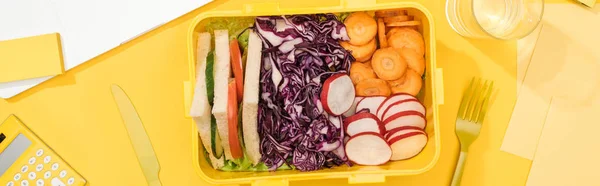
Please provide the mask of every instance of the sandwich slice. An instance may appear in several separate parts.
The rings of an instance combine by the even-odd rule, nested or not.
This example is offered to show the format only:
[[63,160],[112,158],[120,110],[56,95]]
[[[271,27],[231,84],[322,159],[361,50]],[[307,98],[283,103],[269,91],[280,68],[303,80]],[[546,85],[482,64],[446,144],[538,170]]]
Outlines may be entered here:
[[248,46],[244,84],[242,107],[243,136],[246,153],[251,162],[255,165],[259,163],[261,158],[260,147],[260,140],[258,132],[258,114],[257,112],[259,99],[260,71],[262,55],[262,41],[256,33],[251,30],[249,31]]
[[[263,46],[262,41],[258,34],[253,29],[243,29],[239,34],[229,35],[229,30],[217,29],[213,31],[214,48],[211,47],[211,32],[200,33],[198,39],[198,62],[194,97],[190,113],[197,125],[207,159],[215,169],[223,171],[270,171],[268,167],[261,161],[260,144],[260,139],[258,131],[258,115],[257,111],[259,99],[260,71]],[[293,168],[283,164],[277,170],[288,170]]]
[[229,39],[228,30],[214,30],[215,42],[215,46],[214,87],[215,92],[214,97],[214,105],[212,108],[212,113],[215,117],[219,135],[224,138],[221,142],[221,144],[224,150],[226,160],[233,160],[231,153],[230,144],[228,139],[229,135],[228,110],[228,86],[230,74],[230,60]]
[[197,57],[196,81],[193,100],[190,111],[190,114],[196,123],[201,140],[208,159],[214,168],[220,168],[224,166],[223,147],[222,149],[220,137],[216,128],[216,122],[211,113],[212,103],[213,105],[214,89],[213,71],[214,59],[211,50],[211,35],[205,32],[199,34],[197,48],[198,48]]

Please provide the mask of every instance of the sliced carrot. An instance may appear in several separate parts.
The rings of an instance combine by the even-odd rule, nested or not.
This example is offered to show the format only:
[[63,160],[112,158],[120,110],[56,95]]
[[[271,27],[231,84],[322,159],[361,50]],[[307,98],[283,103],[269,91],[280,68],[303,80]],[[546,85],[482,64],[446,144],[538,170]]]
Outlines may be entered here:
[[372,65],[371,60],[367,61],[362,63],[365,64],[368,68],[372,69]]
[[425,53],[425,45],[423,36],[417,31],[413,29],[402,27],[398,29],[388,37],[388,42],[390,46],[390,47],[398,49],[406,48],[410,48],[414,50],[418,55],[423,56]]
[[371,61],[373,70],[377,75],[380,78],[384,80],[394,80],[398,79],[403,76],[407,68],[407,64],[406,62],[395,49],[391,48],[385,48],[381,49],[378,49],[374,54]]
[[392,28],[387,30],[386,37],[389,41],[390,36],[394,34],[396,32],[402,29],[399,27],[392,27]]
[[391,95],[391,91],[389,86],[387,82],[381,79],[369,79],[362,81],[356,85],[356,95],[359,96],[365,97],[370,96],[386,96],[386,97]]
[[364,45],[373,39],[377,33],[377,23],[373,17],[364,12],[356,12],[351,14],[345,19],[344,23],[346,27],[347,32],[350,39],[350,44],[357,46]]
[[388,17],[383,18],[384,22],[387,23],[397,22],[410,21],[414,19],[414,17],[413,16],[405,15],[398,15],[400,16]]
[[404,77],[397,80],[389,81],[387,82],[390,84],[391,90],[393,94],[402,93],[406,93],[415,96],[419,93],[422,87],[422,81],[421,76],[412,70],[408,69]]
[[391,27],[395,27],[412,26],[417,26],[421,24],[421,22],[419,21],[403,21],[401,22],[396,22],[386,23],[386,26]]
[[353,83],[355,85],[360,82],[367,79],[377,78],[377,77],[370,65],[371,64],[366,64],[358,62],[353,62],[351,65],[350,72],[350,76]]
[[407,15],[407,11],[406,10],[398,9],[391,9],[389,10],[379,10],[375,12],[375,16],[378,17],[390,17],[403,15]]
[[236,87],[237,97],[237,101],[241,102],[243,99],[243,88],[244,90],[243,83],[243,79],[242,61],[240,49],[237,39],[233,39],[230,43],[230,53],[231,65],[233,72],[233,74],[236,80]]
[[394,93],[394,90],[398,88],[399,87],[400,87],[405,83],[406,77],[408,73],[409,72],[405,73],[405,75],[400,78],[396,80],[393,80],[387,81],[389,85],[391,90],[392,90],[392,93]]
[[340,42],[340,45],[347,50],[351,51],[353,57],[359,62],[363,62],[369,60],[374,52],[377,48],[377,45],[375,39],[373,39],[368,43],[364,45],[357,46],[353,45],[348,42]]
[[388,47],[387,39],[385,33],[386,27],[382,19],[383,18],[378,18],[377,23],[378,21],[378,36],[380,48],[384,48]]
[[238,137],[238,105],[236,91],[236,79],[229,82],[228,89],[228,108],[227,112],[228,118],[228,126],[229,134],[228,138],[232,157],[236,159],[238,158],[242,158],[243,156],[240,140]]
[[425,60],[423,56],[418,54],[417,53],[414,49],[408,48],[403,48],[399,50],[401,55],[406,62],[407,62],[409,69],[413,70],[414,71],[420,76],[422,76],[425,70]]

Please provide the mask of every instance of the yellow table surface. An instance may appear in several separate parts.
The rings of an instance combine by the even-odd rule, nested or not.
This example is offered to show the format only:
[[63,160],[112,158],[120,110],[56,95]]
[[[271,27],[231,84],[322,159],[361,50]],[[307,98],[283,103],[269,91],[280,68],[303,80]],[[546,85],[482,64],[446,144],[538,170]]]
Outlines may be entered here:
[[[217,6],[204,6],[141,37],[117,48],[15,97],[8,100],[0,100],[0,120],[4,120],[10,114],[15,114],[67,161],[94,185],[129,186],[146,185],[145,181],[110,90],[111,83],[117,83],[128,93],[137,108],[154,147],[161,166],[160,177],[164,185],[207,185],[195,172],[192,162],[191,120],[184,117],[183,94],[183,81],[188,79],[188,62],[186,46],[186,34],[194,16],[209,9],[242,9],[241,5],[227,3]],[[454,133],[454,123],[462,91],[472,76],[494,79],[498,88],[493,97],[493,101],[480,137],[472,147],[467,160],[462,185],[485,186],[491,185],[512,186],[525,184],[531,162],[499,150],[516,98],[516,41],[472,40],[461,37],[450,28],[444,16],[444,0],[418,0],[434,14],[437,30],[437,65],[444,70],[445,94],[445,103],[440,109],[442,151],[439,161],[433,169],[421,175],[387,178],[387,184],[418,185],[449,185],[457,157],[458,141]],[[318,184],[346,184],[347,180],[333,179]],[[309,185],[312,181],[290,182],[290,185]],[[450,87],[449,82],[459,86]],[[554,0],[554,2],[567,2],[563,0]]]

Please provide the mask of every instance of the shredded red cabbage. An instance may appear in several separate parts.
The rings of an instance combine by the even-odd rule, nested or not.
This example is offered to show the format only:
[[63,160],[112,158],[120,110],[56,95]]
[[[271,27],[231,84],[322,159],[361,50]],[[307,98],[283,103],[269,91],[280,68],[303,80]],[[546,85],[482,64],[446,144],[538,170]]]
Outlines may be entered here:
[[270,169],[274,170],[283,164],[292,165],[297,169],[303,171],[317,170],[323,167],[338,166],[348,162],[343,147],[344,134],[341,123],[341,116],[328,116],[319,100],[323,81],[336,73],[347,73],[350,68],[351,62],[355,60],[349,52],[340,46],[339,40],[349,41],[345,26],[332,14],[320,14],[318,15],[302,15],[257,17],[254,28],[263,41],[264,48],[261,72],[260,97],[258,112],[259,116],[259,124],[258,128],[260,137],[262,160]]

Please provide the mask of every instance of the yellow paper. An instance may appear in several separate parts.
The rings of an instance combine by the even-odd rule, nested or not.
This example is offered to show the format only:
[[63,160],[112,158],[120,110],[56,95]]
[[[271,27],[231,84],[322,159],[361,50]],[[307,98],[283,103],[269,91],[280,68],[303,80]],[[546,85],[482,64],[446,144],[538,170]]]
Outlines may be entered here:
[[517,81],[516,86],[517,94],[519,93],[521,88],[528,68],[538,39],[540,31],[544,24],[539,24],[537,28],[533,32],[527,36],[517,41]]
[[587,104],[574,104],[570,101],[558,98],[554,98],[549,111],[547,121],[544,127],[527,182],[526,186],[585,186],[600,185],[600,179],[598,179],[598,167],[600,167],[600,149],[597,148],[600,144],[600,136],[598,133],[600,126],[597,119],[600,112],[600,103],[598,99]]
[[60,74],[63,72],[61,43],[59,34],[55,33],[53,34],[49,34],[11,40],[4,41],[0,41],[0,83],[33,78]]
[[534,156],[546,118],[547,111],[551,96],[570,101],[575,104],[582,104],[588,102],[596,96],[595,87],[595,82],[600,76],[600,68],[598,64],[600,57],[600,51],[598,45],[600,39],[595,35],[600,32],[600,24],[590,24],[594,23],[600,23],[600,16],[593,13],[574,4],[547,4],[541,31],[522,86],[502,145],[501,150],[532,160]]

